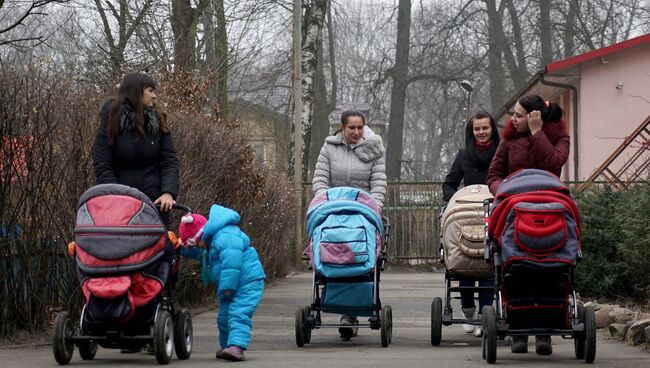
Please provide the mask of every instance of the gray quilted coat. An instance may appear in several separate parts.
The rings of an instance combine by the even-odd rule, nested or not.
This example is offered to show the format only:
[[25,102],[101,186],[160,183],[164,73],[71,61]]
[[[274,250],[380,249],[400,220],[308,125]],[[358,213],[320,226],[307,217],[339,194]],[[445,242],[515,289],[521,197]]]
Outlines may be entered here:
[[380,135],[376,135],[371,129],[365,126],[363,136],[360,142],[354,145],[348,145],[341,130],[334,135],[327,137],[318,157],[314,173],[312,188],[315,196],[332,187],[348,186],[357,188],[369,192],[381,208],[383,204],[386,191],[385,152]]

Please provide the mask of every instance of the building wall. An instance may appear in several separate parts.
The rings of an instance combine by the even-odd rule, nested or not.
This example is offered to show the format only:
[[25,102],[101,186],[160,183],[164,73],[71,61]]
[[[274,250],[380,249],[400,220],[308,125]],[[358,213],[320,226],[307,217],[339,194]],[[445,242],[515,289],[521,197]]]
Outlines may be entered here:
[[[579,180],[585,180],[622,144],[626,136],[633,132],[650,114],[650,54],[650,44],[646,44],[606,56],[604,60],[598,59],[586,62],[582,65],[581,80],[579,90]],[[618,81],[623,81],[623,88],[616,88]]]

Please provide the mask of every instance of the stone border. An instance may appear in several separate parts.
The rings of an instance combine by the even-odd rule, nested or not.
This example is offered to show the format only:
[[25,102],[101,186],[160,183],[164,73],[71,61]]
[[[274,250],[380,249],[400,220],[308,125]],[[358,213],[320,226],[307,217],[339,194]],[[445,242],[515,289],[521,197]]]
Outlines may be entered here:
[[595,318],[597,328],[602,329],[607,328],[610,337],[624,342],[631,345],[640,346],[650,351],[650,313],[639,311],[634,311],[628,308],[622,307],[620,305],[606,304],[600,304],[596,302],[589,302],[584,305],[593,305],[595,309]]

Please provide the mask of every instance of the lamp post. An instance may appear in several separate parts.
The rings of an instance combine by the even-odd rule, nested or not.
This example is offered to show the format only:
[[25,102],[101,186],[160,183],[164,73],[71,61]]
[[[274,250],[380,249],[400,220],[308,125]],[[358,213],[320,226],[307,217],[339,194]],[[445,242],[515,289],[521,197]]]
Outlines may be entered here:
[[469,80],[463,80],[460,82],[460,86],[467,92],[465,97],[466,99],[466,117],[468,118],[470,114],[469,107],[470,109],[471,94],[473,90],[473,86]]

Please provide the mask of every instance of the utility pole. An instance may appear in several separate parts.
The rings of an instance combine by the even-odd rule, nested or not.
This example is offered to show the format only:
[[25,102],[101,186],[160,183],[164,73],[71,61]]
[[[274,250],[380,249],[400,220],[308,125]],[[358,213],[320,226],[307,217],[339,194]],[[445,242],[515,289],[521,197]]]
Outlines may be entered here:
[[303,235],[302,232],[302,202],[303,198],[302,187],[302,127],[301,123],[302,107],[302,72],[301,68],[302,52],[302,36],[301,32],[302,14],[302,0],[293,0],[293,83],[292,94],[294,105],[293,113],[294,135],[294,184],[297,189],[299,194],[295,209],[295,245],[292,254],[293,262],[296,267],[300,263],[302,250],[301,245]]

